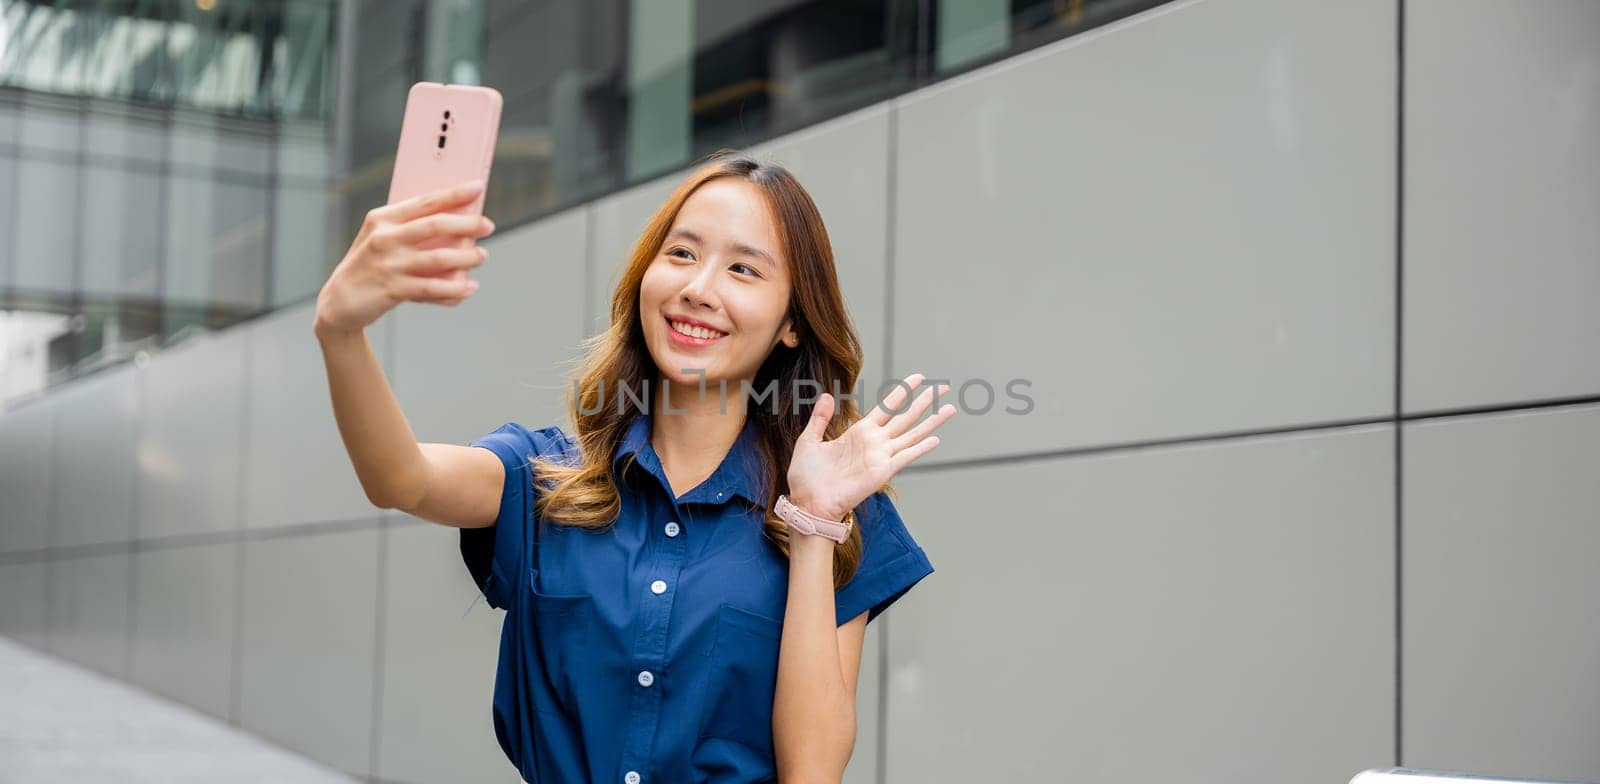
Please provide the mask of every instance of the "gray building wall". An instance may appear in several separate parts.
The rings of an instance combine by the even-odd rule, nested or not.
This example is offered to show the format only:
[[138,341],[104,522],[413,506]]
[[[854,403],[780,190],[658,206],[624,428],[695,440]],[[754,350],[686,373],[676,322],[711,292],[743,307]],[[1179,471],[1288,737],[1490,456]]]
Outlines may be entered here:
[[[1600,5],[1592,2],[1368,1],[1197,0],[1169,5],[762,145],[754,151],[793,168],[828,219],[850,308],[868,349],[867,384],[921,370],[953,381],[1030,379],[1031,414],[961,414],[941,431],[943,447],[901,475],[902,513],[939,571],[869,629],[850,782],[1069,780],[1341,782],[1366,767],[1394,764],[1530,776],[1600,779],[1600,569],[1600,484],[1600,159]],[[482,604],[456,553],[456,531],[373,509],[364,499],[333,425],[308,303],[71,383],[0,418],[0,633],[182,701],[361,777],[393,781],[517,780],[494,742],[489,703],[501,613]],[[507,420],[560,424],[564,362],[605,317],[604,302],[626,248],[679,175],[673,175],[494,237],[479,293],[455,310],[406,304],[369,330],[418,438],[463,443]]]

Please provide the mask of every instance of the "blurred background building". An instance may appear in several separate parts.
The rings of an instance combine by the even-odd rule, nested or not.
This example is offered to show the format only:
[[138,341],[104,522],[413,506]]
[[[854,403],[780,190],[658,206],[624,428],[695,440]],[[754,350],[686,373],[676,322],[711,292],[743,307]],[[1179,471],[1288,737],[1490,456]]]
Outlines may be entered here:
[[[456,552],[456,532],[368,505],[335,432],[311,322],[314,297],[366,211],[385,197],[407,87],[417,79],[494,85],[507,99],[486,210],[499,226],[478,294],[455,310],[406,304],[368,330],[418,438],[464,443],[505,421],[562,425],[565,363],[604,322],[612,278],[645,220],[696,158],[737,146],[792,168],[823,208],[867,359],[867,385],[918,371],[953,380],[968,412],[945,427],[942,449],[902,474],[903,514],[939,571],[870,628],[851,782],[1066,780],[1342,782],[1364,767],[1392,764],[1600,780],[1600,188],[1600,4],[1589,0],[1179,0],[0,0],[0,634],[186,704],[364,780],[395,782],[517,780],[495,743],[489,703],[501,613],[482,604]],[[1011,379],[1027,379],[1033,411],[972,413]]]

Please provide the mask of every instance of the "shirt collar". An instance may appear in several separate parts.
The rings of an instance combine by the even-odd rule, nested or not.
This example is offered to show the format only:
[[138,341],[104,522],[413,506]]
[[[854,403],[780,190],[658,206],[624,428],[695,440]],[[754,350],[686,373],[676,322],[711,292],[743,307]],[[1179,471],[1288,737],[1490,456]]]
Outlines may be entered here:
[[[765,480],[759,445],[759,429],[753,417],[748,415],[735,442],[722,462],[709,478],[677,500],[681,503],[695,502],[722,503],[736,495],[759,508],[766,509],[765,493],[761,490]],[[612,458],[612,470],[617,471],[624,458],[633,454],[636,463],[656,477],[663,489],[670,488],[651,442],[653,419],[651,413],[640,413],[630,422]]]

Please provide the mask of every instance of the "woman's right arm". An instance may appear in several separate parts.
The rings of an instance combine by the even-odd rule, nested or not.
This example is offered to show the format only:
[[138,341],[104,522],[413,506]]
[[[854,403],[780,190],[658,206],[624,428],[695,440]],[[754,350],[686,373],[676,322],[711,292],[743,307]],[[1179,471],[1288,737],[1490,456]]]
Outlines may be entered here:
[[426,520],[456,527],[482,527],[495,524],[505,475],[500,459],[487,449],[450,444],[418,444],[363,330],[403,300],[453,306],[476,290],[476,282],[452,273],[481,265],[487,253],[473,244],[427,249],[416,247],[435,239],[479,239],[494,230],[487,218],[445,212],[476,197],[482,185],[476,184],[427,194],[369,212],[348,253],[334,270],[318,295],[314,331],[323,355],[336,425],[368,500],[378,507],[399,509]]

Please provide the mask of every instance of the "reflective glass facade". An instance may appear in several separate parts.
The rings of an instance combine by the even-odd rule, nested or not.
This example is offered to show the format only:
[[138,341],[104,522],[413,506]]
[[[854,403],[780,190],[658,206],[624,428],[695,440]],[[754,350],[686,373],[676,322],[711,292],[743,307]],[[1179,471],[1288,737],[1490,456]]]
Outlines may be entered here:
[[365,212],[385,198],[406,91],[417,80],[491,85],[507,99],[486,210],[503,229],[678,169],[719,148],[747,146],[1155,4],[1147,0],[586,0],[107,0],[74,2],[0,1],[0,401],[22,397],[66,378],[314,296]]

